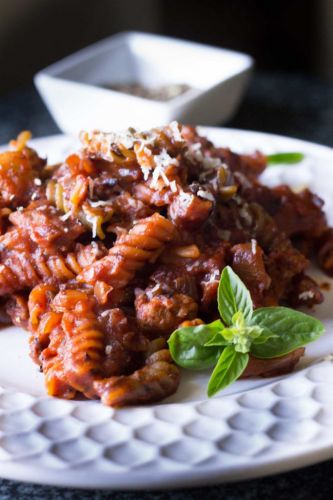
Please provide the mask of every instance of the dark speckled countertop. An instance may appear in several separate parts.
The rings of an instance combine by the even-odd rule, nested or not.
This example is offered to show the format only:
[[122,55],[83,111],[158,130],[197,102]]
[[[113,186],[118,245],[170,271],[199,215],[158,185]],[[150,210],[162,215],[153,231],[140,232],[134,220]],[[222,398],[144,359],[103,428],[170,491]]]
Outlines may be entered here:
[[[258,130],[290,136],[333,146],[333,84],[322,82],[299,75],[271,74],[257,74],[253,79],[246,96],[236,116],[228,125],[235,128]],[[161,492],[111,492],[62,489],[14,482],[0,479],[0,499],[16,499],[82,500],[91,499],[102,500],[106,499],[123,500],[177,500],[206,498],[212,500],[220,498],[234,500],[249,500],[273,498],[299,500],[303,499],[324,500],[332,498],[333,484],[333,460],[307,468],[272,477],[212,487]],[[0,145],[15,137],[20,130],[30,129],[35,137],[49,135],[59,131],[34,89],[30,87],[15,91],[0,97]]]

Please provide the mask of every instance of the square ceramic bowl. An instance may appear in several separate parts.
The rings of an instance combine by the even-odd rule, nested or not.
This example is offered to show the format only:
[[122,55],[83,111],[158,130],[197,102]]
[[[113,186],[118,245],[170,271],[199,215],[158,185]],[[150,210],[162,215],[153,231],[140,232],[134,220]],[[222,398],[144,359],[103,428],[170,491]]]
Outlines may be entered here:
[[[247,84],[253,63],[252,58],[245,54],[195,43],[155,35],[136,32],[124,32],[103,40],[67,57],[39,72],[35,77],[35,84],[57,124],[64,133],[77,134],[81,129],[120,130],[132,126],[141,130],[176,120],[185,123],[208,125],[221,124],[231,117],[235,111]],[[191,88],[185,92],[167,101],[156,101],[105,88],[106,84],[111,86],[130,83],[137,83],[146,87],[156,87],[174,84],[185,84]]]

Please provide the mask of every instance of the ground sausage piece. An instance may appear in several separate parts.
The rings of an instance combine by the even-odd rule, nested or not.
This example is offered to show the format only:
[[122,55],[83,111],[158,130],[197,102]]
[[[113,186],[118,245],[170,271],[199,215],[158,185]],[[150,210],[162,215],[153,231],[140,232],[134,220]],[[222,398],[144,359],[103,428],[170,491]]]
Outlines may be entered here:
[[287,295],[286,299],[288,304],[295,308],[306,306],[310,308],[317,304],[322,303],[324,299],[323,295],[315,281],[304,273],[302,273],[294,277],[291,283],[290,287],[290,291]]
[[105,334],[105,349],[104,372],[106,377],[120,375],[128,372],[130,368],[135,369],[137,359],[142,360],[138,354],[148,349],[148,340],[140,333],[131,327],[128,319],[122,310],[118,308],[114,308],[109,310],[105,310],[100,316]]
[[319,240],[317,257],[318,263],[322,270],[330,276],[333,276],[333,230],[329,228]]
[[155,352],[148,357],[144,366],[128,376],[111,377],[107,379],[95,381],[94,386],[97,393],[105,405],[118,407],[139,404],[146,404],[158,401],[176,392],[180,381],[180,372],[177,366],[175,366],[167,349],[163,349]]
[[175,292],[189,296],[198,301],[198,288],[196,282],[195,277],[189,273],[182,267],[161,266],[150,276],[149,280],[152,284],[152,287],[160,293],[172,296]]
[[327,226],[326,217],[322,209],[323,205],[323,201],[315,194],[306,189],[296,194],[289,186],[283,185],[272,188],[258,185],[254,185],[244,193],[249,202],[250,201],[259,203],[274,219],[280,231],[282,231],[289,237],[293,237],[296,235],[309,235],[312,239],[323,233]]
[[186,320],[194,319],[197,315],[198,308],[197,304],[190,296],[176,293],[169,297],[165,295],[158,295],[151,297],[147,291],[137,291],[135,305],[136,315],[139,327],[144,331],[150,332],[156,335],[162,335],[169,336],[173,330],[177,328],[179,324]]
[[16,227],[20,229],[23,234],[27,234],[33,242],[35,242],[38,246],[48,250],[66,251],[75,240],[85,231],[84,227],[77,219],[63,220],[61,212],[46,202],[42,202],[33,202],[24,210],[15,212],[11,214],[9,219]]
[[262,305],[262,298],[264,291],[270,287],[271,279],[266,271],[263,257],[264,255],[263,251],[254,239],[252,242],[235,245],[231,248],[232,260],[232,266],[234,270],[245,283],[251,293],[255,306],[259,306]]
[[33,193],[37,193],[40,189],[41,181],[39,177],[40,173],[46,162],[45,160],[40,158],[35,151],[25,146],[22,150],[16,151],[7,151],[0,154],[0,206],[3,206],[15,208],[27,204],[30,200]]
[[213,204],[211,201],[200,198],[191,193],[182,193],[173,200],[169,208],[169,215],[171,219],[177,227],[188,230],[194,229],[200,227],[208,218],[212,210]]
[[250,360],[248,365],[240,378],[259,377],[257,376],[266,377],[270,377],[277,376],[289,373],[293,370],[300,359],[304,354],[305,350],[304,348],[300,348],[286,355],[280,357],[269,359],[260,359],[250,356]]
[[15,326],[18,326],[26,329],[28,328],[29,318],[28,302],[26,296],[19,294],[13,294],[6,304],[6,311]]

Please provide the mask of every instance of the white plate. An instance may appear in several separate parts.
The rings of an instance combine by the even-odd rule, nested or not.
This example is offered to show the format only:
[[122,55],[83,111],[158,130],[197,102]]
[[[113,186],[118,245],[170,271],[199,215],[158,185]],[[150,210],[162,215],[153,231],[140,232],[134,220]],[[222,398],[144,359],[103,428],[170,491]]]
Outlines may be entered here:
[[[123,489],[169,488],[207,484],[261,476],[292,469],[333,457],[333,362],[323,358],[333,352],[333,321],[330,306],[333,296],[332,292],[326,294],[326,303],[315,308],[314,314],[324,321],[328,331],[325,336],[307,349],[306,356],[297,372],[284,377],[237,382],[222,394],[209,400],[204,395],[208,377],[206,373],[185,373],[179,391],[166,402],[157,405],[118,410],[107,408],[94,401],[67,401],[49,398],[45,394],[42,376],[28,356],[27,333],[15,327],[7,328],[0,332],[0,475],[6,478],[64,486]],[[307,158],[302,164],[285,167],[272,167],[264,174],[264,180],[270,184],[285,182],[295,186],[307,184],[327,200],[327,214],[333,223],[333,149],[297,140],[260,133],[224,129],[202,128],[202,132],[207,134],[217,144],[226,145],[237,151],[252,151],[257,148],[267,153],[279,151],[303,151]],[[34,140],[34,145],[41,154],[48,154],[50,161],[60,161],[73,147],[73,140],[63,135]],[[317,271],[312,272],[321,281],[329,281]]]

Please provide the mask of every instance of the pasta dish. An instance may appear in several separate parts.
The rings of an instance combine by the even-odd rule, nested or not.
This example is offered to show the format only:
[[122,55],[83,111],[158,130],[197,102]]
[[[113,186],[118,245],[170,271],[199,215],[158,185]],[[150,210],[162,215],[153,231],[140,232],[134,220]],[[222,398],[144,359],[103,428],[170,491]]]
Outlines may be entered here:
[[[28,146],[29,133],[22,133],[8,151],[0,154],[0,287],[2,322],[16,325],[29,331],[30,355],[44,375],[48,395],[69,399],[81,396],[102,401],[105,405],[120,406],[157,402],[176,392],[182,372],[171,356],[167,341],[176,328],[200,325],[218,319],[216,297],[222,270],[229,265],[250,291],[254,308],[283,305],[296,308],[322,303],[323,295],[319,285],[307,274],[310,259],[314,258],[327,275],[333,275],[333,230],[328,226],[320,198],[307,189],[295,192],[285,185],[270,188],[260,183],[259,177],[268,164],[263,153],[237,154],[225,147],[215,146],[194,128],[174,123],[142,133],[130,128],[125,133],[81,132],[82,148],[56,165],[50,165]],[[291,371],[304,353],[303,347],[271,360],[252,357],[242,376],[269,376]]]

